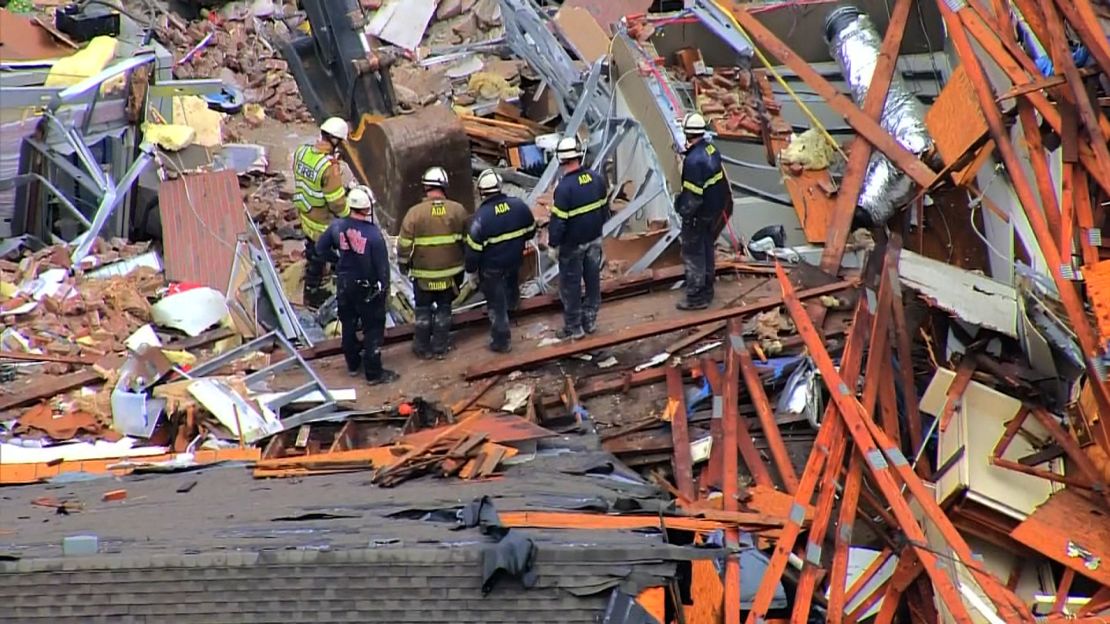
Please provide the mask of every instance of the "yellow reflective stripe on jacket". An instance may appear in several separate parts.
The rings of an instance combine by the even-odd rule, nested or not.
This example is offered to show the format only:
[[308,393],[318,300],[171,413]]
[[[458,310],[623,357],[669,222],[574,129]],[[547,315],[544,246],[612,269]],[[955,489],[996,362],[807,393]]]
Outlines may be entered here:
[[412,239],[406,238],[398,238],[398,244],[404,246],[433,246],[453,244],[463,241],[463,236],[460,234],[451,234],[447,235],[421,236]]
[[486,241],[486,245],[499,243],[515,239],[531,233],[534,229],[534,225],[533,225],[510,232],[491,237]]
[[683,188],[697,195],[703,195],[703,189],[699,186],[689,181],[683,181]]
[[466,244],[472,249],[479,252],[483,251],[485,244],[480,244],[474,241],[468,233],[465,239]]
[[689,181],[683,181],[683,188],[697,195],[702,195],[704,191],[721,181],[724,176],[723,170],[712,176],[701,186]]
[[330,164],[328,156],[315,151],[308,146],[300,146],[295,153],[293,165],[294,172],[295,190],[293,199],[294,205],[302,212],[307,212],[313,208],[323,206],[329,201],[336,201],[342,197],[343,189],[341,187],[326,196],[322,189],[322,183],[324,171]]
[[433,270],[419,269],[413,268],[410,272],[411,277],[419,279],[435,279],[452,277],[464,271],[464,266],[463,265],[452,267],[445,269]]
[[305,214],[300,214],[300,220],[302,229],[304,232],[310,239],[315,240],[327,230],[328,224],[323,224],[311,219]]
[[343,197],[345,191],[344,187],[340,185],[333,191],[324,195],[323,196],[326,202],[333,203],[339,200]]
[[556,216],[563,219],[568,219],[572,217],[587,213],[602,207],[607,204],[607,199],[602,199],[592,203],[572,209],[568,211],[564,211],[556,206],[552,206],[551,213]]

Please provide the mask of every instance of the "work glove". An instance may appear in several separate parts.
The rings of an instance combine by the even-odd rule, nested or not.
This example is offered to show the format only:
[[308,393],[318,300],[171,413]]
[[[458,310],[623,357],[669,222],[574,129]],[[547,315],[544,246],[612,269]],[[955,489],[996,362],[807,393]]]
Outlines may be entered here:
[[474,272],[465,272],[463,287],[466,288],[476,289],[479,284],[478,274]]
[[556,264],[558,263],[558,249],[553,247],[548,247],[546,250],[546,254],[551,263]]

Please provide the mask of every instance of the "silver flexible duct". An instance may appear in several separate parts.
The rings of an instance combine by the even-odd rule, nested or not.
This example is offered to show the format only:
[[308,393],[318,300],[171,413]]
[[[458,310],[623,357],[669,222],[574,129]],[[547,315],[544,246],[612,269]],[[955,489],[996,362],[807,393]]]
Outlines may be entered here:
[[[855,101],[862,106],[867,94],[879,56],[882,39],[868,16],[855,6],[844,6],[833,11],[825,21],[825,31],[831,54],[837,60],[850,87]],[[914,182],[878,151],[871,155],[857,205],[870,219],[873,225],[881,225],[914,196]],[[924,109],[918,100],[907,88],[897,71],[891,82],[881,118],[881,125],[907,150],[919,156],[929,150],[933,143],[924,122]]]

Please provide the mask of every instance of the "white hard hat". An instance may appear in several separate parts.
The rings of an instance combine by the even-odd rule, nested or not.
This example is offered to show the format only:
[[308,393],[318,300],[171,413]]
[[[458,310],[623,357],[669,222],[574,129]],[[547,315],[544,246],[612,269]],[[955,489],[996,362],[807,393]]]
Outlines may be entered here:
[[449,181],[447,172],[441,167],[430,167],[423,175],[421,181],[425,187],[447,188]]
[[685,135],[690,136],[700,136],[705,134],[707,126],[705,118],[700,113],[689,113],[684,118],[682,122],[682,129]]
[[477,183],[477,187],[480,194],[484,196],[498,194],[502,188],[502,178],[493,169],[486,169],[480,173]]
[[322,132],[344,141],[348,140],[349,130],[349,125],[344,119],[337,117],[330,117],[321,124],[320,129]]
[[369,211],[373,206],[375,202],[375,198],[371,189],[364,185],[357,185],[348,192],[346,206],[354,211],[363,212]]
[[570,160],[579,159],[584,155],[577,137],[573,136],[568,136],[561,138],[556,148],[556,156],[560,162],[565,162]]

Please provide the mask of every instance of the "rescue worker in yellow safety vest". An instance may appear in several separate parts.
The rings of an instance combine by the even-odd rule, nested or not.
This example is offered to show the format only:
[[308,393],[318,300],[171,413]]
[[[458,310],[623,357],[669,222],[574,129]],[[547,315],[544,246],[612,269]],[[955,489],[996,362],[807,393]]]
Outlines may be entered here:
[[333,117],[324,121],[320,128],[320,138],[313,144],[300,146],[294,153],[293,168],[295,185],[293,202],[299,213],[301,228],[306,238],[304,284],[304,304],[310,308],[317,308],[328,298],[328,292],[322,287],[327,263],[326,258],[316,253],[315,243],[327,229],[333,218],[345,218],[351,213],[345,202],[345,189],[342,182],[342,174],[338,156],[339,146],[348,139],[349,124],[341,118]]
[[398,266],[413,279],[415,306],[415,321],[413,351],[418,358],[425,359],[432,357],[442,359],[450,348],[451,305],[457,294],[464,272],[464,240],[468,217],[466,209],[460,204],[447,198],[448,175],[442,167],[432,167],[425,172],[421,180],[425,194],[424,200],[409,209],[402,222],[397,245]]

